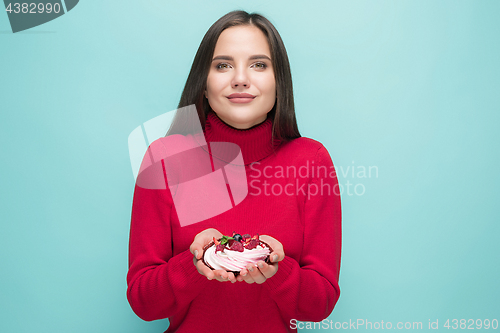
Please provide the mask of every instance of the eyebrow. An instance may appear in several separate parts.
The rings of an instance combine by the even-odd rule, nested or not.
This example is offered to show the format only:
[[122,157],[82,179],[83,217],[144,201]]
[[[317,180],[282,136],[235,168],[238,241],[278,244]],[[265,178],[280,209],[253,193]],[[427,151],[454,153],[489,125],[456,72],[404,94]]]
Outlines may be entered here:
[[[224,60],[233,61],[234,59],[233,57],[229,56],[221,55],[221,56],[214,57],[212,61],[219,60]],[[249,56],[249,60],[262,59],[266,59],[270,61],[272,60],[267,56],[265,55],[254,55],[250,57]]]

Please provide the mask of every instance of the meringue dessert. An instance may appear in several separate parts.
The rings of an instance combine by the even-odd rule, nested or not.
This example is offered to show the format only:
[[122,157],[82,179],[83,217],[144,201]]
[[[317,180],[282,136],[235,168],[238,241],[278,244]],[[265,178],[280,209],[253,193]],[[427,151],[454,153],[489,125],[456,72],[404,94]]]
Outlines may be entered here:
[[204,251],[202,259],[205,265],[214,270],[225,270],[232,273],[237,277],[240,271],[250,263],[256,266],[256,263],[261,260],[270,263],[269,255],[272,251],[271,247],[260,239],[258,234],[252,237],[248,234],[242,235],[233,232],[233,237],[224,236],[219,239],[215,239],[204,247]]

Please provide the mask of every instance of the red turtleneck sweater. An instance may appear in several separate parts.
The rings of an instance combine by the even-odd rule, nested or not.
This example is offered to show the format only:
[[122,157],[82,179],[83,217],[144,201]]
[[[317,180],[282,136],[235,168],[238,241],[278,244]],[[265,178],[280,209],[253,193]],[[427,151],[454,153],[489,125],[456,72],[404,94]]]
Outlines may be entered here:
[[[272,121],[269,117],[262,123],[246,130],[235,129],[221,121],[214,112],[209,112],[205,127],[206,142],[234,142],[241,148],[248,182],[248,194],[242,202],[224,213],[197,223],[181,226],[169,189],[146,189],[136,184],[132,208],[129,250],[129,265],[127,298],[134,312],[141,318],[148,321],[169,318],[170,326],[166,332],[218,332],[224,328],[262,332],[296,332],[295,321],[321,321],[330,315],[339,297],[340,290],[338,285],[341,249],[341,205],[337,179],[331,158],[325,147],[317,141],[303,137],[284,143],[271,140]],[[225,235],[233,233],[271,235],[283,244],[285,257],[279,264],[277,273],[262,284],[209,280],[197,272],[189,248],[196,234],[208,228],[215,228]]]

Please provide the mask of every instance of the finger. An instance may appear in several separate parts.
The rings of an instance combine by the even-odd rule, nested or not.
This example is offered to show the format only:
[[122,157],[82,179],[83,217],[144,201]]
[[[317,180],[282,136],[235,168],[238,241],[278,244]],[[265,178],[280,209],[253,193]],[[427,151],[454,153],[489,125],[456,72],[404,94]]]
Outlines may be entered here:
[[195,266],[200,273],[201,274],[207,277],[208,280],[212,280],[215,277],[213,271],[208,267],[200,260],[193,259],[196,260]]
[[[246,276],[247,272],[246,269],[241,269],[239,275],[238,274],[237,279],[239,282],[244,281],[244,277]],[[244,273],[245,275],[243,275]]]
[[240,272],[239,278],[241,275],[242,280],[250,284],[255,283],[255,282],[251,276],[250,277],[249,273],[247,269],[242,269]]
[[216,279],[221,282],[227,282],[228,280],[228,272],[227,272],[223,270],[217,270],[213,271],[214,274]]
[[217,279],[217,276],[213,270],[206,265],[200,260],[198,260],[196,264],[196,267],[200,273],[200,274],[204,275],[210,280]]
[[266,279],[262,274],[259,269],[251,264],[248,266],[247,267],[249,271],[249,274],[257,284],[259,284],[263,283]]
[[285,256],[284,252],[279,250],[273,250],[269,257],[271,262],[274,263],[278,262],[283,260]]
[[259,262],[258,265],[259,269],[262,274],[266,279],[272,277],[277,271],[278,264],[272,264],[270,265],[264,262]]
[[236,281],[236,277],[235,277],[233,272],[228,272],[228,280],[232,282],[233,283],[237,282]]

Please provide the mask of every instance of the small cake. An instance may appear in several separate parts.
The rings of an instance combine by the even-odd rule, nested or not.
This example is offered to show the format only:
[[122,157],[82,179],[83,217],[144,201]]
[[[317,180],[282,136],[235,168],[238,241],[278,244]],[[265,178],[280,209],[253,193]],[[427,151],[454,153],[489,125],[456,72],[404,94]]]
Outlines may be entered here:
[[270,254],[273,250],[268,244],[259,239],[258,233],[252,237],[248,234],[242,235],[233,232],[233,237],[224,236],[219,239],[215,239],[204,247],[204,251],[202,259],[205,265],[214,270],[225,270],[232,273],[237,277],[241,270],[251,263],[255,266],[257,262],[261,260],[270,263]]

